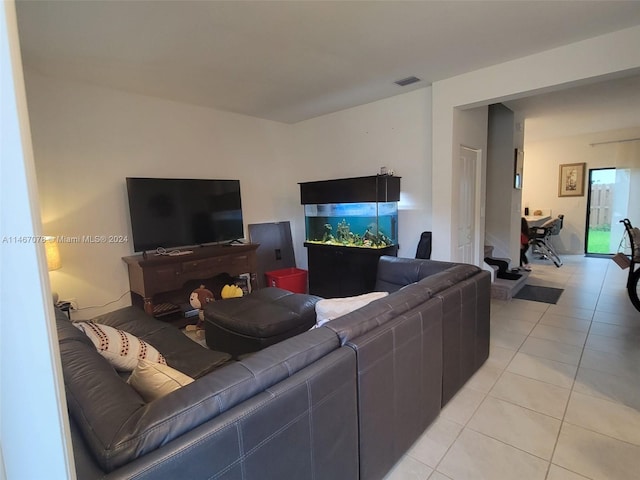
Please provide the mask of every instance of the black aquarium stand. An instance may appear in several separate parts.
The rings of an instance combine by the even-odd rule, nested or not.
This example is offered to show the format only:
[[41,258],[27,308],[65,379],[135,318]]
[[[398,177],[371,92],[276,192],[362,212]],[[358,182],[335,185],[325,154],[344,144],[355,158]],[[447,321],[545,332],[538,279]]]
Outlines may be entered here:
[[306,242],[308,257],[309,283],[309,293],[327,298],[354,296],[373,291],[375,286],[378,261],[379,257],[383,255],[397,256],[398,245],[381,248],[368,248],[344,247],[311,243]]

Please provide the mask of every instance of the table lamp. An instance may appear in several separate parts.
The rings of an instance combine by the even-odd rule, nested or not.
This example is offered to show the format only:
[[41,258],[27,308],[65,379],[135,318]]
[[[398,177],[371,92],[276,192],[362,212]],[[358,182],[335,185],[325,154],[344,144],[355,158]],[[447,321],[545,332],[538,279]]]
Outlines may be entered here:
[[[45,251],[47,262],[48,271],[56,270],[62,268],[61,259],[58,245],[56,237],[50,236],[45,236]],[[53,296],[54,303],[58,303],[58,296],[57,292],[52,292]]]

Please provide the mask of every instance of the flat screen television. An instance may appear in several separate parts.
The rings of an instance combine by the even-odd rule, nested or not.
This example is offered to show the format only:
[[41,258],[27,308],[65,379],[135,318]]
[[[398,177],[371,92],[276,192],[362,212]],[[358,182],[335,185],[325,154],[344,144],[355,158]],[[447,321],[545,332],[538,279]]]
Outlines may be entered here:
[[188,179],[147,178],[137,178],[127,177],[126,181],[134,247],[135,252],[142,252],[159,248],[170,248],[208,244],[230,242],[244,237],[240,187],[240,180]]

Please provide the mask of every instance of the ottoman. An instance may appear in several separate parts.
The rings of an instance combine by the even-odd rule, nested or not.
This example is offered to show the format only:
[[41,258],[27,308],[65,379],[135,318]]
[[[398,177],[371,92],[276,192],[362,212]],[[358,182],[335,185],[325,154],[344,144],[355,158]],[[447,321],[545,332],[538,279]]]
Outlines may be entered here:
[[310,329],[316,322],[315,304],[322,298],[312,295],[294,293],[275,287],[268,287],[253,292],[246,296],[218,301],[208,304],[204,310],[204,327],[207,346],[213,350],[226,352],[236,357],[247,353],[254,352]]

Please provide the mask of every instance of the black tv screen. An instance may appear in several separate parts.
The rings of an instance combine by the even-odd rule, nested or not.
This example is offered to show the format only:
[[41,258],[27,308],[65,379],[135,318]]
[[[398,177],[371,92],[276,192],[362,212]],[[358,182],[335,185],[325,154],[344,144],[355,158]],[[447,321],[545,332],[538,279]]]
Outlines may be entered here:
[[244,237],[240,187],[239,180],[137,178],[128,177],[126,180],[134,248],[136,252],[158,249],[158,247],[171,248],[233,241]]

